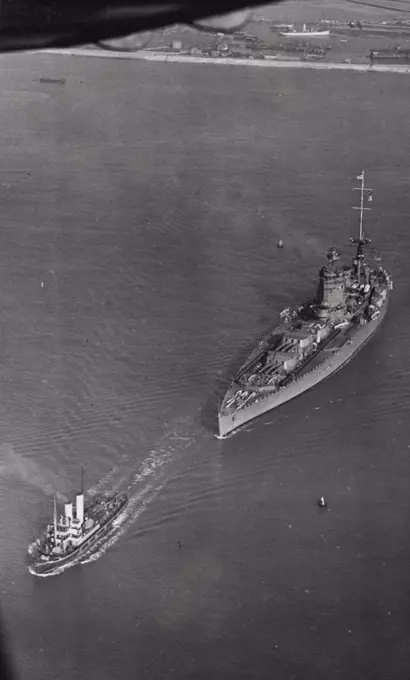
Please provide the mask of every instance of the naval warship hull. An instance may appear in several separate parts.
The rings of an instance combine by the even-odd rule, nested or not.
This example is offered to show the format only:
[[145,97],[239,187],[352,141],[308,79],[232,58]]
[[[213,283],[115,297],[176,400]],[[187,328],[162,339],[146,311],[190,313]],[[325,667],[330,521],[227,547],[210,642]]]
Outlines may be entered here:
[[[289,382],[275,392],[271,392],[265,396],[261,394],[258,401],[229,412],[220,411],[218,416],[219,426],[219,438],[223,438],[247,423],[264,414],[301,395],[332,375],[349,362],[373,335],[386,315],[389,301],[389,293],[381,306],[379,316],[361,326],[350,325],[344,328],[337,330],[323,346],[289,377]],[[258,347],[247,360],[243,368],[257,361],[259,356],[262,356],[271,343],[274,336],[286,329],[286,325],[280,325],[260,342]]]
[[57,557],[50,560],[35,559],[30,565],[31,572],[37,575],[51,574],[61,567],[73,562],[80,556],[86,552],[94,543],[108,532],[114,521],[124,509],[129,501],[126,497],[123,502],[118,506],[113,514],[91,534],[86,538],[82,544],[77,547],[68,554],[62,557]]

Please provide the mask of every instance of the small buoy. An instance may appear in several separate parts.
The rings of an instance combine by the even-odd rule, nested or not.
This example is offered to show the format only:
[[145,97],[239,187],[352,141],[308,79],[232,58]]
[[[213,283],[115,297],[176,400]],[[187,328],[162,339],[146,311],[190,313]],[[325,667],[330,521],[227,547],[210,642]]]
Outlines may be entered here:
[[324,508],[327,507],[327,504],[323,496],[319,499],[318,504],[318,505],[320,508]]

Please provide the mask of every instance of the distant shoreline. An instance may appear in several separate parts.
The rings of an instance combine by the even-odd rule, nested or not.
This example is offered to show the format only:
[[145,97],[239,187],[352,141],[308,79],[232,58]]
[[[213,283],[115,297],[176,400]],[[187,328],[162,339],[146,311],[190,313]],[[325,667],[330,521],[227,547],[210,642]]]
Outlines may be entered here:
[[410,74],[410,66],[404,65],[375,64],[345,63],[332,62],[280,60],[270,59],[218,57],[209,57],[198,55],[186,55],[142,50],[137,52],[119,52],[95,48],[72,48],[40,50],[36,53],[47,54],[57,54],[71,56],[81,56],[101,58],[129,59],[162,62],[199,64],[210,64],[267,68],[290,68],[324,70],[332,70],[387,73],[395,73]]

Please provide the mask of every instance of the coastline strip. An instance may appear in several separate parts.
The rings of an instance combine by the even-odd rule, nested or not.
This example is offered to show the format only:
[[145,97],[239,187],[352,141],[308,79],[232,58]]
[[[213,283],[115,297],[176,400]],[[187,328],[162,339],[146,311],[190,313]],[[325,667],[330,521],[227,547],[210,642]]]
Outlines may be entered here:
[[404,65],[374,64],[370,66],[366,64],[329,62],[305,61],[290,61],[270,59],[258,59],[219,57],[212,57],[175,54],[151,51],[125,52],[118,52],[100,49],[86,48],[65,48],[59,49],[35,50],[37,54],[55,54],[71,56],[141,60],[148,61],[196,64],[216,64],[220,65],[277,68],[292,68],[322,70],[332,70],[387,73],[395,73],[410,74],[410,66]]

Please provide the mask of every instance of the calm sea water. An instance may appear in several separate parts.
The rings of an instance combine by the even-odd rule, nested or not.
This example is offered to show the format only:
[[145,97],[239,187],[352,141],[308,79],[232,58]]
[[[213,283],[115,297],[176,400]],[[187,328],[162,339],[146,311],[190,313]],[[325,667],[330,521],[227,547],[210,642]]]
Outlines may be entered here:
[[[1,614],[17,677],[46,680],[134,678],[300,679],[403,678],[409,674],[410,444],[409,294],[410,143],[408,133],[409,80],[404,76],[145,63],[37,55],[3,56],[0,67],[1,203],[0,561]],[[315,290],[317,271],[330,244],[351,258],[348,239],[354,232],[352,183],[363,167],[375,195],[367,228],[397,284],[387,319],[369,345],[348,367],[315,390],[265,416],[224,443],[215,439],[217,401],[236,367],[284,306],[296,304]],[[26,570],[26,548],[49,518],[54,492],[63,501],[77,491],[83,464],[88,492],[128,488],[132,500],[106,546],[98,546],[83,564],[52,578],[35,578]],[[328,512],[319,512],[315,502],[322,493],[329,502]],[[66,78],[65,84],[39,82],[41,78]],[[274,247],[279,237],[286,243],[283,252]]]

